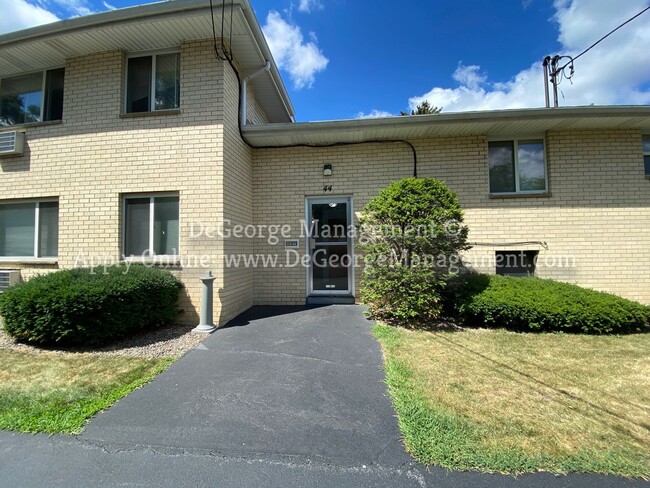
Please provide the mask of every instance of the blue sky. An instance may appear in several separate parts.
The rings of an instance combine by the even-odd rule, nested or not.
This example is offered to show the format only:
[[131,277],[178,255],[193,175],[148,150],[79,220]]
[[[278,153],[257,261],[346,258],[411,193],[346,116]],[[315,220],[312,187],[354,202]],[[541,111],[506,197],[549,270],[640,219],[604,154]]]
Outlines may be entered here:
[[[408,0],[400,2],[357,0],[251,0],[282,73],[300,121],[395,115],[426,99],[446,112],[543,106],[544,101],[540,63],[546,54],[577,54],[601,36],[647,6],[648,0]],[[561,86],[560,105],[650,104],[650,11],[613,35],[576,62],[573,84],[565,80]],[[10,7],[4,21],[0,20],[0,32],[51,20],[144,3],[139,0],[1,0]]]

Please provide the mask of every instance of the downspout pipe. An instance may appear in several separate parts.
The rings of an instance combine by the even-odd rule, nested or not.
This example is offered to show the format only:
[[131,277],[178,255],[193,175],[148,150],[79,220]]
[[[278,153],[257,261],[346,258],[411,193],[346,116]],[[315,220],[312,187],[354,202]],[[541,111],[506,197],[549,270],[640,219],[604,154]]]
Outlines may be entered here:
[[248,81],[253,79],[265,72],[270,72],[271,66],[271,62],[268,59],[263,67],[244,78],[241,83],[240,102],[240,125],[244,127],[247,123],[247,85]]

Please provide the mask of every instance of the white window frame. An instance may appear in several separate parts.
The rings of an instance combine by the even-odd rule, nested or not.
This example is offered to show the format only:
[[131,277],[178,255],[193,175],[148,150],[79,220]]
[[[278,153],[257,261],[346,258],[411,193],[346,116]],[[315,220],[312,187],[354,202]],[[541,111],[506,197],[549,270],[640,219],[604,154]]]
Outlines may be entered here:
[[34,238],[34,250],[33,255],[25,256],[0,256],[0,262],[7,262],[42,261],[58,261],[58,241],[57,244],[57,256],[49,256],[45,257],[39,256],[39,240],[40,236],[39,232],[40,226],[40,203],[59,203],[59,198],[47,198],[45,199],[36,199],[14,200],[4,201],[0,202],[0,206],[5,205],[35,203]]
[[[122,202],[122,211],[123,215],[122,222],[122,258],[126,261],[136,261],[160,259],[170,259],[175,260],[181,255],[180,248],[181,232],[180,234],[181,224],[181,214],[180,209],[181,205],[179,192],[162,192],[158,193],[152,193],[140,194],[136,193],[123,195]],[[160,198],[162,197],[178,197],[179,215],[178,228],[178,249],[176,249],[176,254],[171,255],[163,254],[155,254],[153,251],[154,246],[155,198]],[[149,233],[148,248],[149,254],[137,256],[126,255],[127,224],[126,213],[126,202],[130,199],[144,199],[149,198]]]
[[[41,70],[32,71],[26,72],[22,72],[14,74],[0,78],[0,86],[4,79],[8,79],[17,77],[26,76],[38,73],[42,73],[41,94],[41,99],[39,117],[40,120],[37,122],[24,122],[19,124],[15,124],[7,127],[15,127],[30,124],[35,124],[51,122],[52,121],[44,121],[43,119],[45,104],[45,95],[47,76],[47,72],[50,71],[60,69],[65,69],[64,65],[58,66],[51,67]],[[65,80],[64,82],[64,92],[65,90]],[[63,120],[61,119],[55,119],[58,120]],[[0,113],[0,118],[2,115]]]
[[[487,164],[488,176],[487,180],[488,188],[488,194],[492,196],[505,196],[528,195],[543,195],[548,194],[548,167],[546,147],[546,140],[545,136],[535,135],[527,135],[515,137],[492,137],[488,138],[488,151],[490,142],[513,142],[514,160],[515,188],[515,192],[492,192],[490,186],[490,177],[489,154]],[[543,144],[544,174],[545,186],[545,190],[520,190],[518,149],[520,141],[533,141],[535,140],[541,140]]]
[[[180,110],[180,95],[179,98],[178,107],[171,109],[165,109],[155,110],[155,92],[156,62],[157,55],[176,54],[181,54],[180,48],[174,48],[176,49],[130,53],[127,56],[124,84],[124,104],[123,109],[125,114],[136,113],[147,113],[171,110]],[[148,112],[129,112],[128,109],[128,60],[132,58],[139,58],[142,57],[152,57],[151,81],[149,110]],[[180,60],[179,58],[179,79],[180,77]]]

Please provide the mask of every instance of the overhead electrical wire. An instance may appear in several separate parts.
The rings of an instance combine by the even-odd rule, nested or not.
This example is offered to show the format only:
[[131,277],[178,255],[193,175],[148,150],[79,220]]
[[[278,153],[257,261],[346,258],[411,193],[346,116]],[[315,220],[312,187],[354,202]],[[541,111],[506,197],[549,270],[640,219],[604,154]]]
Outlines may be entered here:
[[[619,25],[603,36],[580,53],[574,57],[568,56],[563,56],[559,59],[567,57],[570,60],[562,66],[556,69],[553,74],[560,78],[557,84],[561,82],[563,78],[571,80],[575,71],[573,64],[576,60],[588,52],[598,44],[623,27],[637,18],[650,9],[650,5]],[[566,67],[570,67],[570,74],[566,75],[564,71]]]
[[230,11],[230,17],[229,36],[229,40],[230,56],[232,59],[232,36],[233,32],[232,28],[233,24],[233,16],[234,4],[234,0],[231,0]]
[[650,5],[626,21],[621,24],[617,27],[609,32],[579,54],[572,59],[575,61],[594,47],[612,34],[650,9]]
[[[276,145],[271,146],[261,145],[255,145],[249,142],[243,133],[241,115],[238,115],[238,129],[241,140],[248,146],[253,149],[269,149],[292,148],[302,147],[309,148],[325,148],[347,146],[366,144],[402,144],[406,145],[411,149],[413,156],[413,177],[417,178],[418,175],[417,170],[418,166],[417,151],[413,144],[409,141],[401,139],[387,140],[376,140],[376,139],[351,142],[339,142],[323,144],[311,144],[307,143]],[[232,43],[232,22],[233,0],[231,0],[230,17],[230,52],[228,53],[224,46],[224,32],[225,0],[222,0],[222,22],[221,39],[222,49],[224,53],[223,58],[219,53],[217,47],[217,39],[214,18],[214,12],[213,1],[210,0],[210,8],[212,21],[214,48],[216,57],[222,61],[227,61],[236,77],[238,89],[238,114],[242,113],[242,99],[241,94],[242,84],[241,77],[236,67],[233,62]]]
[[224,60],[220,55],[218,51],[217,43],[217,39],[216,32],[214,16],[213,1],[209,0],[210,3],[211,21],[213,37],[213,47],[215,55],[219,60]]

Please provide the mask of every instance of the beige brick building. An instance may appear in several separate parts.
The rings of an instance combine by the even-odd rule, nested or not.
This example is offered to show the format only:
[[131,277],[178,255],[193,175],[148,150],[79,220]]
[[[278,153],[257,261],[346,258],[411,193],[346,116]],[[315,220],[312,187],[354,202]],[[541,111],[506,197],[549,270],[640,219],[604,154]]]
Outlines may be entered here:
[[[313,219],[354,225],[364,204],[391,181],[413,175],[417,156],[417,175],[443,179],[459,196],[474,247],[465,254],[465,264],[485,272],[505,272],[497,260],[522,251],[527,263],[536,256],[535,274],[615,293],[650,304],[650,181],[647,174],[650,121],[650,107],[597,107],[525,110],[293,124],[293,110],[258,23],[247,0],[236,1],[225,15],[232,15],[234,36],[217,40],[218,54],[232,52],[241,79],[252,75],[244,98],[232,65],[215,55],[210,10],[205,0],[180,0],[99,14],[0,36],[0,67],[0,270],[19,270],[23,279],[56,269],[124,261],[168,266],[185,282],[182,322],[196,323],[201,276],[209,268],[216,276],[216,320],[221,325],[254,304],[303,304],[307,300],[353,300],[358,293],[361,266],[323,268],[294,262],[305,257],[354,254],[355,236],[311,239],[305,229]],[[239,99],[247,107],[240,134],[239,109]],[[213,12],[218,26],[220,10]]]

